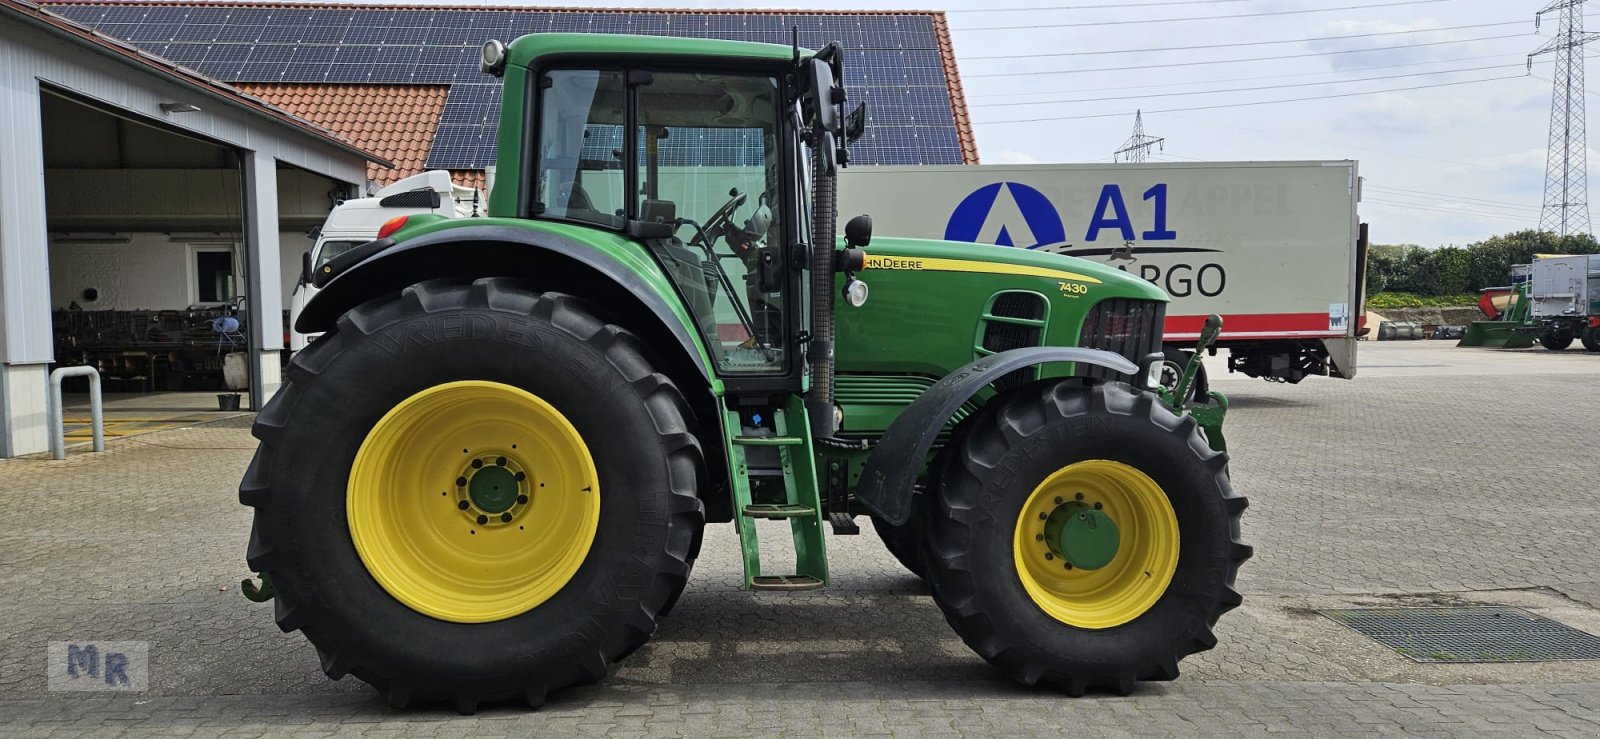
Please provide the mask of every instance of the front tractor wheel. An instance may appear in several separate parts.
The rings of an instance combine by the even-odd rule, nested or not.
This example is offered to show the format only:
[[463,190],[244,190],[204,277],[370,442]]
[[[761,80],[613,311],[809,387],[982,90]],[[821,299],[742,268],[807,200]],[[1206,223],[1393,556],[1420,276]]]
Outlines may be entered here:
[[241,501],[256,508],[248,562],[276,585],[276,621],[285,631],[302,630],[317,649],[329,677],[353,675],[375,686],[392,705],[441,700],[469,713],[481,702],[520,698],[537,707],[551,690],[603,678],[611,664],[643,644],[686,581],[704,512],[695,490],[703,460],[683,398],[671,381],[654,371],[636,337],[597,318],[573,297],[525,290],[509,280],[483,279],[469,285],[426,281],[389,300],[367,303],[339,320],[339,326],[293,358],[285,385],[258,417],[253,432],[262,442],[241,486]]
[[1175,415],[1152,396],[1119,383],[1090,384],[1071,379],[1025,387],[990,403],[960,431],[922,512],[928,533],[927,566],[936,602],[966,643],[1010,678],[1027,685],[1046,684],[1076,696],[1096,687],[1126,695],[1138,680],[1176,679],[1180,659],[1215,646],[1212,628],[1219,616],[1242,602],[1234,587],[1236,570],[1252,551],[1239,541],[1239,517],[1247,503],[1229,487],[1226,455],[1211,450],[1191,419]]

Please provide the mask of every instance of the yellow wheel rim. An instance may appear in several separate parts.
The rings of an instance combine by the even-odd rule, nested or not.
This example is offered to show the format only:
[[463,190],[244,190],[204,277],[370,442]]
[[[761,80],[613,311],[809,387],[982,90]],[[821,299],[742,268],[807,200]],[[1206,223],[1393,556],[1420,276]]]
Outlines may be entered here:
[[[1025,502],[1016,525],[1014,544],[1015,565],[1023,587],[1035,603],[1050,616],[1068,625],[1089,629],[1111,628],[1130,622],[1149,610],[1166,590],[1176,570],[1179,548],[1179,531],[1175,512],[1161,487],[1139,469],[1112,460],[1088,460],[1065,466],[1042,481]],[[1077,511],[1097,511],[1113,522],[1118,541],[1108,562],[1093,569],[1072,566],[1046,534],[1046,523],[1055,523],[1051,517]]]
[[479,623],[506,619],[535,608],[561,590],[580,568],[593,542],[600,514],[600,491],[594,462],[577,430],[559,411],[537,396],[510,385],[483,381],[461,381],[434,386],[411,396],[390,410],[370,431],[357,454],[347,486],[347,516],[353,543],[368,571],[391,596],[420,613],[451,622]]

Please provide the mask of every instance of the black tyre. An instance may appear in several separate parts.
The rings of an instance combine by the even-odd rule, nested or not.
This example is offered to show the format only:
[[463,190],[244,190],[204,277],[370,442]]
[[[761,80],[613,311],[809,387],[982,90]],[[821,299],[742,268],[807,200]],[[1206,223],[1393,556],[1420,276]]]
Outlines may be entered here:
[[[1175,388],[1194,352],[1171,346],[1164,346],[1163,351],[1164,357],[1161,378],[1161,386],[1171,389]],[[1198,367],[1190,389],[1183,401],[1186,402],[1198,398],[1204,401],[1208,398],[1209,386],[1206,367],[1202,364]]]
[[965,642],[1008,677],[1025,685],[1044,684],[1077,696],[1096,687],[1126,695],[1138,680],[1174,680],[1180,659],[1216,645],[1212,628],[1220,615],[1242,603],[1234,587],[1236,571],[1252,550],[1240,542],[1239,518],[1247,503],[1229,486],[1226,455],[1209,449],[1192,419],[1176,416],[1152,396],[1120,383],[1087,384],[1077,379],[1034,384],[996,399],[965,424],[955,448],[958,457],[941,474],[923,511],[927,535],[928,577],[937,603]]
[[1580,339],[1585,349],[1591,352],[1600,352],[1600,328],[1592,327],[1586,327],[1582,333]]
[[285,631],[302,630],[315,647],[330,678],[351,674],[375,686],[391,705],[440,700],[469,713],[481,702],[516,698],[538,707],[549,691],[603,678],[610,664],[642,645],[656,628],[657,617],[683,588],[705,515],[696,488],[703,460],[683,397],[671,381],[654,370],[641,343],[629,332],[599,320],[572,296],[532,292],[498,277],[463,285],[430,280],[356,309],[291,362],[281,390],[259,415],[252,432],[262,442],[240,486],[240,501],[256,509],[248,555],[250,567],[270,575],[276,588],[276,622]]
[[1571,331],[1563,328],[1547,329],[1539,335],[1538,340],[1541,345],[1548,350],[1555,351],[1562,351],[1570,347],[1575,338]]
[[905,524],[898,526],[890,524],[875,516],[871,517],[874,530],[892,556],[910,572],[920,578],[926,579],[926,566],[922,552],[922,531],[921,516],[917,509],[921,507],[920,500],[914,506],[910,519]]

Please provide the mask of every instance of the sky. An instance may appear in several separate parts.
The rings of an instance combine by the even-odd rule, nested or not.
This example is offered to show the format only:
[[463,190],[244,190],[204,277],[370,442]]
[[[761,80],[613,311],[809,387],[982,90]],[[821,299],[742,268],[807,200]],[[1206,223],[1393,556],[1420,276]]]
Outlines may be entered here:
[[[857,0],[662,2],[657,0],[559,2],[580,6],[875,9],[906,8],[946,11],[982,163],[1107,162],[1132,133],[1135,110],[1143,109],[1146,133],[1166,139],[1152,161],[1358,160],[1365,187],[1360,212],[1374,243],[1467,244],[1500,233],[1539,226],[1550,115],[1552,56],[1538,57],[1530,74],[1527,57],[1556,31],[1555,13],[1536,31],[1533,17],[1549,0],[959,0],[939,4],[917,0]],[[1244,103],[1318,97],[1322,99],[1254,105]],[[1214,48],[1169,50],[1177,46]]]

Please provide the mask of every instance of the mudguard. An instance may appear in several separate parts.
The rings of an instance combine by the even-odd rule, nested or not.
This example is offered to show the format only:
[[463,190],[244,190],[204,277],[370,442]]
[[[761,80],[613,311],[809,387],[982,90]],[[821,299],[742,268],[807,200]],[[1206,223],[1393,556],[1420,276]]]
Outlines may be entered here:
[[1102,350],[1073,347],[1031,347],[1001,352],[970,363],[952,372],[932,385],[904,410],[890,426],[865,464],[855,494],[858,501],[875,515],[894,525],[903,525],[910,517],[914,484],[926,461],[927,454],[937,436],[959,408],[977,392],[1008,372],[1048,362],[1086,363],[1107,368],[1133,377],[1140,371],[1138,366],[1121,355]]
[[[440,230],[396,243],[392,238],[367,243],[329,261],[323,287],[304,308],[294,328],[303,334],[328,331],[342,314],[371,298],[399,291],[419,281],[439,278],[513,277],[527,279],[544,289],[562,289],[591,294],[610,283],[616,287],[608,297],[619,301],[630,297],[650,313],[678,344],[707,381],[713,377],[689,328],[679,319],[665,298],[626,266],[582,242],[558,234],[502,225],[475,225]],[[582,289],[550,280],[555,275],[586,280]]]

